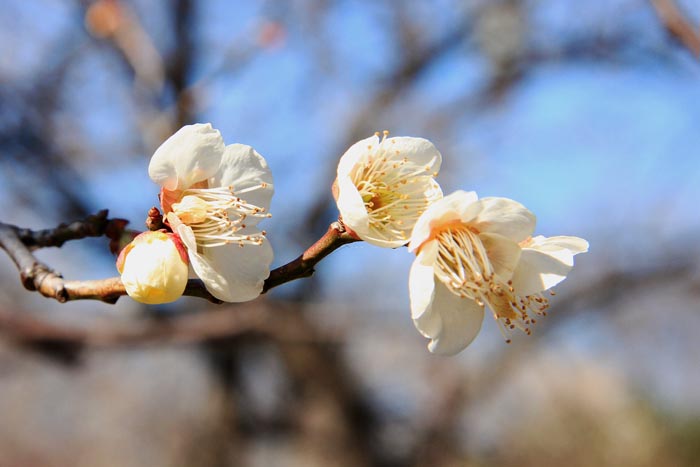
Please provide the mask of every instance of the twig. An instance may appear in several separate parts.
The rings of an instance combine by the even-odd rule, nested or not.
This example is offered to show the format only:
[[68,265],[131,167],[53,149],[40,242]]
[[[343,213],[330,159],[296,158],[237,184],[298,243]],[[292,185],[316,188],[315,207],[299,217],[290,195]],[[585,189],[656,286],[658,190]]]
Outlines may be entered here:
[[[62,224],[55,228],[36,231],[16,227],[8,224],[0,223],[0,245],[14,262],[19,272],[22,283],[27,290],[36,291],[46,297],[55,299],[62,303],[72,300],[86,299],[99,300],[108,303],[116,303],[119,297],[126,295],[126,291],[119,277],[97,280],[71,281],[64,280],[62,275],[40,261],[32,254],[32,250],[45,247],[60,247],[67,241],[90,237],[108,236],[113,242],[117,241],[124,231],[126,221],[119,219],[107,219],[108,212],[104,210],[83,220],[67,224]],[[296,259],[272,271],[264,286],[263,293],[273,288],[296,279],[311,276],[317,263],[342,245],[356,241],[348,234],[340,223],[336,222],[330,225],[328,231],[315,243]],[[183,295],[203,298],[215,303],[223,303],[208,292],[200,279],[190,279]]]
[[683,14],[674,0],[650,0],[654,10],[668,32],[693,53],[696,58],[700,58],[700,29],[696,29]]
[[98,299],[110,303],[115,303],[119,296],[119,289],[124,289],[118,278],[93,281],[64,281],[62,275],[36,259],[31,250],[46,247],[61,247],[66,241],[105,235],[114,240],[120,236],[127,222],[121,219],[107,219],[108,211],[103,210],[82,220],[67,224],[62,224],[53,229],[35,231],[19,228],[8,224],[0,223],[0,246],[5,250],[17,267],[23,285],[27,290],[36,291],[47,297],[63,302],[80,298]]
[[263,293],[281,284],[297,279],[311,276],[314,272],[314,266],[333,251],[343,245],[357,241],[346,232],[344,227],[338,222],[334,222],[329,227],[325,234],[301,255],[292,261],[271,271],[270,275],[264,284]]

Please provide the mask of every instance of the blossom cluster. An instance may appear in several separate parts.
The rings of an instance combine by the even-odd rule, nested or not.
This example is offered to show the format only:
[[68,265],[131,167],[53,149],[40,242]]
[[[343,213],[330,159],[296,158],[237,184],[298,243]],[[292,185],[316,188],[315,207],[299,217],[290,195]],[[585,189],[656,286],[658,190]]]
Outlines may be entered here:
[[[162,241],[173,237],[183,244],[187,254],[184,263],[190,267],[190,276],[200,278],[211,295],[225,302],[242,302],[251,300],[260,295],[273,258],[272,248],[266,238],[266,232],[257,228],[258,222],[270,216],[268,211],[273,193],[273,181],[271,172],[264,158],[250,146],[239,144],[225,145],[221,134],[209,124],[196,124],[183,127],[163,143],[152,156],[148,170],[150,178],[161,187],[160,200],[166,225],[173,234]],[[129,259],[139,251],[135,249],[124,258],[120,272],[128,294],[142,303],[165,303],[176,300],[183,293],[185,286],[177,282],[179,292],[161,293],[166,277],[180,270],[182,261],[173,255],[157,260],[132,262],[139,272],[132,272]],[[142,278],[139,283],[125,280],[125,276]]]
[[[538,317],[545,315],[549,304],[545,293],[564,279],[573,267],[575,255],[588,250],[588,242],[575,236],[534,237],[535,215],[521,204],[508,198],[488,197],[479,199],[474,192],[458,191],[445,196],[436,180],[443,156],[429,140],[412,137],[390,137],[386,131],[353,144],[340,159],[333,191],[342,225],[352,237],[383,248],[405,247],[416,256],[409,274],[409,293],[412,319],[419,332],[430,340],[428,348],[433,353],[454,354],[468,346],[478,334],[488,306],[508,343],[514,328],[529,334]],[[268,211],[273,192],[272,174],[264,158],[251,147],[240,144],[225,145],[221,134],[208,123],[185,126],[158,147],[149,164],[149,177],[161,187],[160,198],[165,230],[141,234],[121,252],[117,265],[128,295],[143,303],[166,303],[182,296],[189,277],[199,277],[212,296],[229,303],[253,300],[262,292],[265,280],[269,275],[273,254],[265,233],[257,223],[270,216]]]
[[441,165],[441,155],[432,143],[422,138],[404,137],[389,138],[386,132],[356,143],[341,157],[333,190],[341,217],[347,228],[357,238],[381,247],[408,246],[408,251],[416,254],[409,276],[409,293],[412,318],[417,330],[430,340],[428,348],[433,353],[455,354],[471,343],[481,329],[485,307],[489,307],[508,343],[512,329],[519,329],[529,334],[538,317],[546,314],[549,303],[544,293],[563,280],[572,268],[574,255],[587,251],[588,243],[581,238],[568,236],[534,237],[535,215],[518,202],[505,198],[492,197],[479,199],[474,192],[457,191],[444,197],[435,179]]

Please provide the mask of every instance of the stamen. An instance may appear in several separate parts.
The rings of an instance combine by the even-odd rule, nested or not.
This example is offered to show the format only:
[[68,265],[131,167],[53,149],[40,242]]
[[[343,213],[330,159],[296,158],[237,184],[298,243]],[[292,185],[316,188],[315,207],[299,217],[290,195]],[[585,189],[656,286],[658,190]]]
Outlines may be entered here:
[[264,234],[252,234],[242,235],[238,232],[246,227],[244,220],[249,217],[265,218],[270,216],[264,208],[253,205],[240,198],[239,195],[266,188],[267,184],[263,183],[235,192],[233,186],[210,188],[191,188],[183,191],[179,202],[172,204],[173,212],[180,220],[191,228],[195,236],[198,246],[205,247],[216,247],[236,243],[240,245],[261,245],[264,240]]
[[387,144],[389,132],[385,130],[381,134],[377,131],[376,136],[381,138],[379,145],[374,149],[370,146],[364,160],[357,165],[351,174],[354,183],[363,200],[368,214],[370,227],[376,235],[386,240],[399,238],[407,240],[416,220],[429,204],[439,198],[439,192],[425,193],[433,184],[431,168],[437,162],[433,159],[429,164],[429,171],[410,163],[408,157],[396,158],[401,152],[388,144],[394,145],[396,140],[391,138]]
[[460,297],[473,300],[480,306],[488,305],[506,342],[510,342],[510,332],[517,327],[527,334],[531,334],[531,326],[535,324],[537,316],[545,316],[550,303],[541,293],[525,296],[518,295],[510,280],[504,281],[496,275],[485,248],[475,228],[466,224],[452,224],[435,234],[435,239],[438,243],[438,252],[435,273],[439,280]]

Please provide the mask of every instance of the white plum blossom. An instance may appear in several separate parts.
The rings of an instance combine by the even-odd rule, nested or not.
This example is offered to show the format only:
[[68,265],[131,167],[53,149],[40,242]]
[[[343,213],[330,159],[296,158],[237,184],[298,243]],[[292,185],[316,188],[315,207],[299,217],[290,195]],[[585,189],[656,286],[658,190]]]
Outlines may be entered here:
[[462,350],[471,343],[480,330],[484,315],[484,308],[487,304],[505,337],[517,327],[529,334],[537,316],[544,315],[549,303],[542,293],[564,279],[573,266],[573,256],[588,250],[588,242],[578,237],[531,237],[535,226],[535,216],[521,204],[506,198],[478,198],[474,192],[457,191],[432,204],[415,224],[408,250],[418,254],[410,270],[409,285],[412,318],[419,332],[430,339],[429,350],[434,353],[453,354]]
[[256,227],[260,220],[269,217],[268,211],[273,192],[272,176],[265,159],[250,146],[235,144],[225,146],[220,132],[208,124],[196,124],[183,127],[170,137],[155,152],[149,164],[149,177],[162,187],[160,197],[165,217],[172,230],[178,234],[186,246],[192,268],[213,296],[228,303],[252,300],[260,294],[265,280],[268,276],[273,253],[264,232]]
[[378,133],[351,146],[341,158],[337,170],[334,192],[343,223],[350,234],[376,246],[394,248],[405,245],[418,218],[432,202],[442,197],[441,189],[434,179],[441,165],[441,154],[431,142],[423,138],[405,137],[388,137],[386,130],[381,139]]
[[160,231],[154,232],[147,231],[140,234],[131,242],[122,249],[117,261],[117,268],[128,295],[137,301],[147,304],[158,304],[167,303],[177,300],[183,293],[187,284],[188,276],[188,256],[184,246],[177,235]]

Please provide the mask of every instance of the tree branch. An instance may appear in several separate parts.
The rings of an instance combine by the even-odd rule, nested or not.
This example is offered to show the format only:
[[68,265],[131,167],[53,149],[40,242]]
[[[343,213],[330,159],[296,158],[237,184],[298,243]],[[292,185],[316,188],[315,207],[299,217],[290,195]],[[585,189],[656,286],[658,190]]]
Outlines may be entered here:
[[350,236],[340,222],[334,222],[329,227],[326,233],[302,254],[294,260],[271,271],[270,275],[265,282],[263,289],[263,293],[281,284],[297,279],[311,276],[314,272],[314,266],[332,252],[341,246],[358,240]]
[[650,0],[651,3],[657,15],[665,28],[674,38],[688,49],[696,58],[700,58],[700,30],[696,29],[682,12],[674,0]]
[[261,328],[269,315],[258,307],[251,308],[229,307],[228,308],[203,311],[195,313],[182,314],[160,319],[141,318],[122,322],[112,322],[81,328],[74,325],[67,325],[44,320],[34,314],[25,312],[0,310],[0,331],[13,341],[22,345],[80,348],[84,347],[103,348],[127,345],[153,345],[161,343],[178,344],[196,343],[226,338]]
[[17,267],[23,287],[31,291],[37,291],[46,297],[53,298],[61,302],[82,298],[98,299],[110,303],[115,303],[119,296],[118,289],[123,287],[118,278],[93,281],[64,281],[62,275],[40,261],[32,254],[32,250],[45,247],[61,247],[66,241],[105,235],[116,242],[128,222],[122,219],[107,219],[108,211],[103,210],[80,221],[60,225],[53,229],[34,231],[7,224],[0,223],[0,246],[5,250]]
[[[35,231],[21,228],[0,222],[0,246],[7,252],[19,271],[22,284],[27,290],[36,291],[46,297],[55,299],[62,303],[72,300],[86,299],[99,300],[108,303],[116,303],[119,297],[126,295],[126,290],[119,277],[96,280],[72,281],[63,280],[62,275],[37,259],[31,251],[45,247],[60,247],[67,241],[90,237],[106,236],[114,242],[118,242],[128,221],[121,219],[107,219],[108,210],[103,210],[82,220],[60,225],[55,228]],[[329,227],[326,233],[300,256],[291,262],[271,271],[269,278],[265,281],[263,293],[273,288],[293,280],[311,276],[317,263],[342,245],[357,241],[348,234],[340,222],[334,222]],[[208,292],[200,279],[190,279],[183,295],[203,298],[215,303],[223,303]]]

